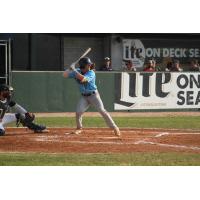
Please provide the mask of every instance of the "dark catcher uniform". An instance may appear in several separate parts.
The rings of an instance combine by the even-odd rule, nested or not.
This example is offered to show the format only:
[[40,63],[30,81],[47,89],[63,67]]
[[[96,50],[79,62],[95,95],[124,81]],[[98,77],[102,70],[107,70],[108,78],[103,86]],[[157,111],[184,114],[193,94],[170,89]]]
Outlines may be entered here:
[[[4,84],[3,84],[1,85],[0,86],[0,136],[4,135],[5,133],[4,125],[8,124],[9,123],[16,122],[16,123],[18,127],[20,123],[24,126],[34,131],[35,132],[40,133],[46,129],[46,127],[42,125],[38,125],[33,122],[35,118],[35,115],[32,113],[27,112],[25,109],[14,101],[12,99],[11,92],[12,88]],[[15,113],[7,113],[10,109],[11,108],[15,110]]]

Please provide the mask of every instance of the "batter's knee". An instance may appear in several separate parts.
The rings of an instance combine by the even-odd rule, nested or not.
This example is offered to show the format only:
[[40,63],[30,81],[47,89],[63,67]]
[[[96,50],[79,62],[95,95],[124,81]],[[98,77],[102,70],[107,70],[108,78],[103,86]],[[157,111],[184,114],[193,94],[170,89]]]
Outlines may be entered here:
[[101,109],[97,111],[102,115],[107,115],[108,114],[107,110],[103,109]]
[[107,113],[107,110],[103,107],[98,107],[96,108],[99,113]]

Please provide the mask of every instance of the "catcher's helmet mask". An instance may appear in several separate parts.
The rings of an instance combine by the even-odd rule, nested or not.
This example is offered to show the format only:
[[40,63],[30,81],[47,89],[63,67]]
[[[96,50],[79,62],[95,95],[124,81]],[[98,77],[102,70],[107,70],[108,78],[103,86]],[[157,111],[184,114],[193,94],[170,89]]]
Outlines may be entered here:
[[4,93],[1,95],[5,98],[7,98],[11,96],[11,91],[12,93],[13,89],[12,87],[5,84],[1,84],[0,87],[0,93]]

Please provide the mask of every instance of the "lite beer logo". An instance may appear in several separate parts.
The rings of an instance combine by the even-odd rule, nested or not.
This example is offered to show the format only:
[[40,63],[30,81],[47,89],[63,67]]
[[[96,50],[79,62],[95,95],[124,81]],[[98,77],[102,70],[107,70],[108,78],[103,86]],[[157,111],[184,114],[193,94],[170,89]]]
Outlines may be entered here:
[[121,87],[121,94],[116,93],[116,100],[114,106],[115,110],[123,110],[146,109],[166,109],[189,108],[200,108],[200,74],[196,73],[142,73],[121,73],[120,77],[115,77],[118,81],[119,85],[116,85],[117,88]]
[[124,39],[123,42],[123,61],[122,65],[125,65],[125,62],[129,60],[131,60],[136,68],[140,68],[143,67],[145,60],[145,58],[163,58],[167,57],[174,58],[199,58],[200,56],[200,49],[198,48],[153,48],[145,47],[142,42],[141,40],[135,39]]
[[[143,66],[144,65],[145,57],[145,49],[143,43],[139,40],[134,40],[126,39],[128,40],[123,40],[123,59],[124,61],[131,60],[136,68],[139,68]],[[123,65],[126,63],[121,64]]]

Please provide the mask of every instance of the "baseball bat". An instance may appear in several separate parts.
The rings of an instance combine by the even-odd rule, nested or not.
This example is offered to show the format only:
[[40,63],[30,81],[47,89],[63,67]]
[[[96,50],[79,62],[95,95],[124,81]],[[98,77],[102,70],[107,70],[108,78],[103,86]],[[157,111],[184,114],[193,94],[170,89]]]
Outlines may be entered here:
[[78,63],[80,59],[86,56],[91,50],[90,46],[79,58],[79,59],[74,62],[76,65]]
[[[90,46],[87,50],[86,48],[86,51],[74,62],[72,63],[77,64],[78,63],[80,59],[86,56],[91,50]],[[68,69],[68,67],[64,67],[64,70]]]

